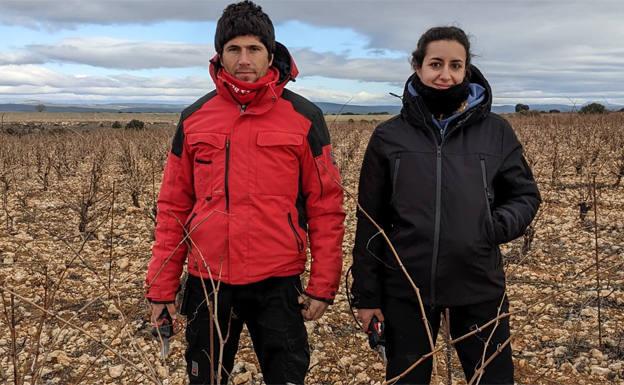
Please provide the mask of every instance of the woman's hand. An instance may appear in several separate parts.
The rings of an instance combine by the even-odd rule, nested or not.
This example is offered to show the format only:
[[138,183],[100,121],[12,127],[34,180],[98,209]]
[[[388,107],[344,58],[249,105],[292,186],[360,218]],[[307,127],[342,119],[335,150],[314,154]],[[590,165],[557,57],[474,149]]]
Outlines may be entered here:
[[372,309],[357,309],[358,318],[362,324],[363,331],[366,333],[368,330],[369,325],[373,317],[376,316],[379,321],[384,321],[384,317],[383,314],[379,308]]
[[175,322],[177,317],[176,308],[174,303],[161,304],[151,303],[151,313],[150,320],[153,327],[157,327],[161,325],[163,321],[158,319],[162,312],[165,307],[166,306],[169,313],[175,325]]

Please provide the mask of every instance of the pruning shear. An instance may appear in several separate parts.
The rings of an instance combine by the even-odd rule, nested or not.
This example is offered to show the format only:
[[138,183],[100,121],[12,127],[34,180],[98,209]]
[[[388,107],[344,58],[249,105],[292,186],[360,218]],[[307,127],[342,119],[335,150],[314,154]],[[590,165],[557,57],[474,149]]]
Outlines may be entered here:
[[162,311],[158,318],[159,323],[159,327],[152,327],[151,334],[158,339],[162,339],[161,354],[161,359],[165,359],[168,355],[169,351],[169,339],[174,335],[174,331],[172,318],[165,305]]
[[388,362],[387,361],[385,346],[384,323],[375,316],[373,316],[369,324],[368,330],[367,330],[369,346],[374,350],[378,352],[384,364]]

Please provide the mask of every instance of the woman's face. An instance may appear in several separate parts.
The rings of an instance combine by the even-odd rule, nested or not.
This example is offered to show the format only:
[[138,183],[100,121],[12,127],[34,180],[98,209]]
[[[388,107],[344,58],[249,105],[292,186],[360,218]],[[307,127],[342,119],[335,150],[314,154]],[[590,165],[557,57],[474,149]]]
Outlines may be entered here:
[[463,82],[466,74],[466,50],[459,42],[452,40],[439,40],[430,42],[426,47],[426,53],[421,67],[417,68],[416,72],[422,83],[430,87],[441,90],[446,89]]

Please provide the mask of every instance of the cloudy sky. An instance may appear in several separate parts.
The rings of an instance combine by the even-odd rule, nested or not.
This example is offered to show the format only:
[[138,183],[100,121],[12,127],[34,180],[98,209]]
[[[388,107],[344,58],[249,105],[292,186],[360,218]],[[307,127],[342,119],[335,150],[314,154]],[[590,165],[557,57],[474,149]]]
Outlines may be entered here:
[[[398,104],[388,92],[401,93],[404,81],[411,73],[408,58],[422,32],[434,25],[457,25],[471,35],[475,62],[492,84],[496,104],[535,103],[581,104],[590,101],[624,105],[624,0],[556,1],[509,0],[505,1],[293,0],[257,0],[272,19],[276,29],[276,38],[289,48],[300,70],[299,79],[289,87],[315,101],[357,104]],[[0,103],[25,101],[98,103],[105,102],[155,102],[188,104],[214,88],[207,70],[208,59],[214,54],[213,42],[216,22],[227,2],[203,0],[0,0]]]

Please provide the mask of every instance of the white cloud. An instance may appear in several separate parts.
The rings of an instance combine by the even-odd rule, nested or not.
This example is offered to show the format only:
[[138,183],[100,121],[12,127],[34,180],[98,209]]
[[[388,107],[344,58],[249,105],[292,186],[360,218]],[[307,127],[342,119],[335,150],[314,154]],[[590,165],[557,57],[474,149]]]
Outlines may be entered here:
[[311,88],[303,86],[292,85],[292,86],[287,87],[313,101],[321,102],[327,102],[351,105],[374,105],[378,104],[387,105],[397,105],[397,99],[387,94],[377,93],[370,93],[365,91],[361,91],[353,93],[344,91],[328,89]]
[[340,54],[329,52],[316,52],[309,49],[301,49],[299,50],[294,50],[292,54],[298,66],[301,70],[302,76],[322,76],[332,78],[347,79],[374,82],[403,83],[411,72],[407,59],[392,59],[380,58],[376,59],[368,58],[347,58],[346,54]]
[[43,64],[46,59],[35,53],[26,51],[16,51],[12,52],[0,53],[0,65],[6,65],[35,64]]
[[30,65],[26,66],[0,66],[0,93],[5,100],[12,97],[18,99],[37,96],[41,99],[43,94],[47,96],[62,95],[71,95],[73,99],[77,100],[87,96],[96,99],[114,99],[133,98],[139,100],[178,100],[189,101],[201,96],[213,87],[212,83],[208,78],[200,77],[160,78],[135,76],[124,74],[109,76],[73,75],[62,74],[39,66]]
[[31,28],[44,28],[50,30],[73,28],[81,24],[100,24],[104,25],[134,23],[151,23],[168,20],[197,21],[203,21],[217,18],[226,2],[222,2],[218,7],[211,1],[179,0],[175,1],[161,0],[65,0],[61,3],[49,0],[3,0],[0,4],[0,21],[6,24],[25,26]]
[[[391,50],[405,53],[405,59],[373,58],[354,58],[319,47],[302,48],[292,52],[301,70],[302,84],[308,76],[387,83],[399,88],[410,71],[407,59],[421,32],[434,25],[455,24],[465,29],[471,36],[476,63],[488,78],[499,100],[522,100],[526,98],[583,98],[588,100],[606,98],[624,103],[624,92],[619,85],[624,77],[624,50],[620,47],[624,38],[624,25],[620,20],[624,12],[624,2],[604,0],[588,1],[469,1],[465,0],[432,2],[363,0],[357,1],[316,0],[291,2],[265,0],[258,1],[272,18],[279,32],[280,23],[295,19],[313,26],[352,29],[367,42],[370,53]],[[186,21],[215,21],[230,1],[164,0],[65,0],[60,7],[58,2],[37,0],[1,0],[0,5],[0,23],[53,30],[75,27],[79,25],[144,24],[175,20]],[[104,38],[75,38],[64,40],[57,44],[27,46],[11,53],[0,53],[0,65],[57,63],[74,63],[124,70],[163,68],[205,67],[212,52],[212,47],[184,43],[127,41]],[[340,92],[325,95],[329,98],[338,98]],[[315,89],[309,89],[310,94],[323,94]],[[211,89],[211,81],[206,77],[205,81]]]
[[172,42],[154,42],[132,41],[99,37],[91,37],[87,38],[70,38],[53,45],[30,45],[25,48],[32,53],[33,58],[45,57],[47,61],[83,64],[100,67],[119,69],[174,68],[201,66],[207,66],[210,55],[215,53],[211,46],[206,45],[188,44]]
[[[78,75],[67,75],[36,65],[23,66],[9,65],[0,67],[0,100],[20,100],[32,98],[50,101],[67,100],[104,101],[108,100],[163,101],[189,103],[213,89],[214,85],[207,75],[203,77],[184,77],[176,78],[139,76],[125,73],[108,76]],[[384,94],[371,93],[366,91],[349,92],[345,91],[307,87],[301,81],[288,86],[293,90],[312,100],[354,104],[396,104],[396,100]]]

